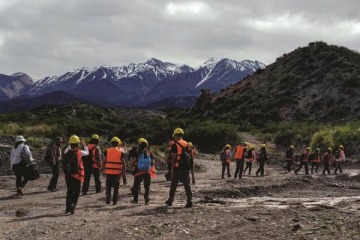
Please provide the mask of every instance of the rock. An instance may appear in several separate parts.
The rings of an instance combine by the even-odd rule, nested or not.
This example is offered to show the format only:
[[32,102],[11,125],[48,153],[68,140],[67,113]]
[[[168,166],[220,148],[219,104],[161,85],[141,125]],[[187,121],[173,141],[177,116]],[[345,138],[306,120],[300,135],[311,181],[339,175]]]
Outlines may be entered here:
[[17,217],[23,217],[27,215],[29,211],[26,209],[21,208],[21,209],[16,210],[15,215]]
[[302,228],[304,227],[300,224],[298,223],[294,225],[293,226],[292,231],[297,231],[301,229]]
[[255,222],[259,219],[256,217],[246,217],[246,220],[253,222]]

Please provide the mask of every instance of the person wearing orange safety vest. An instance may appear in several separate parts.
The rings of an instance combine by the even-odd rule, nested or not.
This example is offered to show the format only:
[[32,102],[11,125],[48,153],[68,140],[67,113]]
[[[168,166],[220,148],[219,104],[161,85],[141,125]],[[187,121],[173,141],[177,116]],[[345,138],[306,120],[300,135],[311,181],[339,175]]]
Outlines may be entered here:
[[[87,156],[89,153],[88,149],[83,139],[80,139],[77,135],[72,135],[69,140],[69,146],[65,149],[64,154],[64,158],[63,163],[64,165],[65,158],[68,158],[68,156],[75,155],[77,162],[77,172],[71,175],[69,175],[64,171],[66,184],[67,188],[66,203],[66,213],[74,214],[74,211],[77,204],[80,193],[81,188],[81,184],[84,180],[84,168],[82,160],[82,156]],[[79,149],[79,144],[84,149],[82,150]]]
[[167,163],[168,171],[165,175],[166,180],[168,181],[172,180],[170,178],[171,171],[171,167],[172,161],[170,152],[172,147],[175,143],[172,139],[168,144],[168,148],[165,150],[164,161]]
[[138,203],[139,189],[140,185],[143,180],[144,186],[145,191],[144,195],[145,205],[149,205],[149,198],[151,179],[151,172],[154,165],[154,156],[149,149],[147,140],[143,138],[138,138],[138,150],[136,156],[132,160],[132,167],[134,170],[134,176],[133,195],[133,199],[131,202],[136,204]]
[[88,145],[89,155],[86,157],[82,158],[85,170],[85,174],[84,181],[82,189],[82,195],[86,195],[88,191],[91,175],[95,176],[94,177],[96,193],[102,192],[101,191],[100,170],[101,168],[102,170],[102,164],[103,158],[101,150],[99,146],[98,147],[100,137],[97,134],[93,134],[89,144]]
[[220,156],[220,158],[222,165],[222,179],[224,179],[225,169],[227,170],[227,174],[229,178],[231,177],[230,170],[230,164],[232,156],[231,151],[230,152],[231,146],[228,144],[227,143],[224,147]]
[[235,178],[236,180],[238,173],[239,175],[239,179],[242,179],[242,175],[244,168],[244,160],[246,149],[246,148],[248,145],[248,143],[246,142],[244,142],[242,147],[241,145],[236,146],[235,151],[236,171],[235,169],[234,179]]
[[195,179],[194,170],[194,159],[197,154],[198,156],[198,153],[195,148],[191,142],[188,142],[188,144],[190,148],[190,152],[191,158],[190,163],[190,167],[192,182],[192,184],[195,184],[196,183]]
[[190,150],[188,143],[182,139],[185,132],[180,128],[175,128],[173,134],[175,142],[171,149],[171,157],[172,161],[170,178],[171,176],[171,185],[169,194],[169,198],[164,203],[171,207],[174,200],[175,194],[179,181],[182,181],[185,189],[187,199],[186,208],[190,208],[193,206],[192,199],[192,193],[190,183],[189,170],[190,172],[190,158],[189,154]]
[[123,166],[122,153],[118,147],[118,146],[121,142],[120,138],[114,137],[111,140],[111,147],[107,149],[106,154],[106,156],[104,164],[104,172],[106,176],[106,204],[110,204],[112,188],[113,189],[113,195],[112,199],[113,205],[116,205],[118,200],[119,184],[121,177],[123,169]]
[[337,173],[338,168],[340,171],[340,175],[342,172],[342,168],[341,166],[342,162],[345,162],[345,158],[344,147],[345,146],[341,145],[340,144],[338,152],[335,155],[336,166],[335,169],[334,174],[336,175]]
[[[316,151],[311,154],[313,156],[311,160],[312,164],[311,169],[311,174],[316,173],[316,174],[318,173],[318,169],[321,159],[320,154],[320,150],[321,149],[317,148]],[[315,167],[315,172],[314,170]]]
[[303,153],[300,158],[300,166],[296,169],[294,170],[295,174],[297,174],[299,170],[300,171],[303,166],[305,166],[305,174],[307,175],[309,174],[308,167],[309,156],[311,148],[309,147],[307,147],[305,151]]
[[330,176],[330,171],[329,166],[330,168],[330,161],[331,163],[334,157],[332,153],[332,149],[333,148],[329,147],[323,157],[323,165],[324,163],[323,175],[325,175],[326,171],[327,171]]
[[295,149],[294,145],[291,145],[287,150],[285,155],[287,164],[286,170],[287,168],[287,173],[289,173],[292,169],[292,165],[295,160],[294,155],[294,147]]
[[244,174],[246,174],[246,170],[249,169],[249,171],[248,175],[251,175],[252,164],[256,162],[257,159],[256,158],[255,146],[253,145],[252,144],[246,152],[245,160],[246,164],[246,167],[244,171]]

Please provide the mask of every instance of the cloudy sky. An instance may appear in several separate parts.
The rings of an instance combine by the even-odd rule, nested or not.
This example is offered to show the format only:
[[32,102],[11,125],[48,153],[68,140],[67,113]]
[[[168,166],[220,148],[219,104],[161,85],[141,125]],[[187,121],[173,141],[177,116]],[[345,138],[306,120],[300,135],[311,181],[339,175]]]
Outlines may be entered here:
[[313,41],[324,41],[330,44],[341,45],[360,52],[360,25],[359,2],[355,0],[304,0],[300,1],[286,0],[211,0],[205,1],[127,0],[0,0],[0,74],[12,74],[16,72],[24,72],[37,79],[47,76],[59,75],[77,68],[104,65],[115,66],[139,62],[153,57],[165,61],[187,64],[196,67],[211,57],[225,57],[237,60],[247,59],[260,61],[266,64],[274,62],[278,56],[291,51],[300,46],[304,46]]

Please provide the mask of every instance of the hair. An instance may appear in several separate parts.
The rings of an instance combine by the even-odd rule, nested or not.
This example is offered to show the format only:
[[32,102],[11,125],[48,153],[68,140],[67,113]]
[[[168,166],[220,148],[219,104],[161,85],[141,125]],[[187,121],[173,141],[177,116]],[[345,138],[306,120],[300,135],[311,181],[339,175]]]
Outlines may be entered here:
[[99,139],[91,139],[90,142],[90,144],[96,144],[96,146],[99,142]]
[[115,141],[112,141],[111,143],[112,147],[115,147],[119,145],[119,143]]
[[71,148],[71,149],[75,149],[78,148],[79,145],[77,144],[70,144]]

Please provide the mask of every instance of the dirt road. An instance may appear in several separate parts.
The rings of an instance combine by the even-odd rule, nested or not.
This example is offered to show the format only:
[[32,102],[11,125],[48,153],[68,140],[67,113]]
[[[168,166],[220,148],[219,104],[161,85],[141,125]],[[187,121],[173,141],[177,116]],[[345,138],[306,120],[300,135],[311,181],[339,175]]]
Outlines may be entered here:
[[[167,207],[164,203],[168,196],[169,184],[161,173],[151,184],[150,205],[145,206],[141,196],[137,205],[131,204],[130,186],[120,186],[120,200],[117,206],[105,205],[105,193],[95,194],[94,183],[92,178],[89,195],[81,196],[74,215],[65,215],[65,190],[64,177],[60,175],[59,192],[54,193],[46,191],[50,175],[43,174],[41,178],[27,184],[24,197],[16,197],[14,189],[15,181],[14,176],[0,176],[0,239],[150,239],[295,239],[360,239],[359,213],[360,203],[360,170],[350,164],[344,174],[335,176],[285,174],[284,170],[275,166],[267,166],[265,177],[246,176],[241,180],[232,178],[220,179],[220,161],[203,159],[197,161],[206,167],[207,171],[196,174],[197,182],[192,188],[194,195],[194,207],[190,209],[183,208],[186,200],[183,187],[179,186],[173,207]],[[231,164],[233,174],[235,163]],[[132,184],[132,177],[127,180]]]

